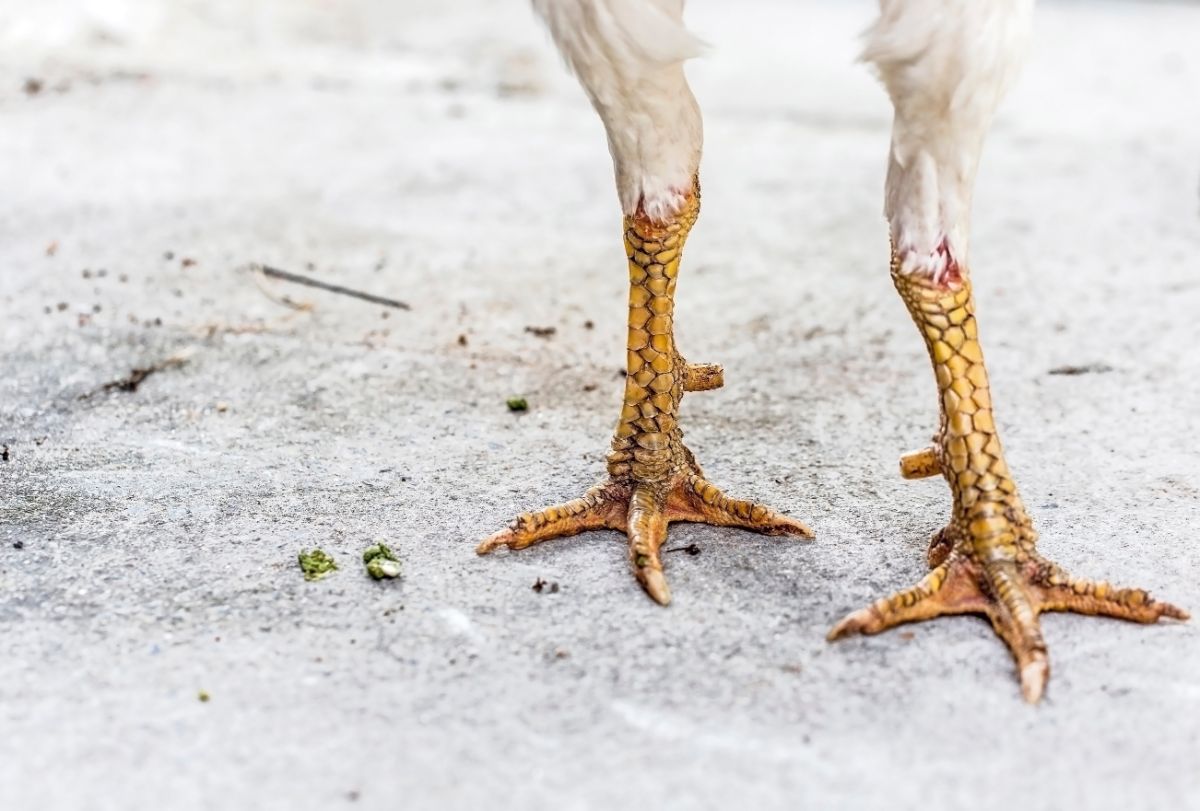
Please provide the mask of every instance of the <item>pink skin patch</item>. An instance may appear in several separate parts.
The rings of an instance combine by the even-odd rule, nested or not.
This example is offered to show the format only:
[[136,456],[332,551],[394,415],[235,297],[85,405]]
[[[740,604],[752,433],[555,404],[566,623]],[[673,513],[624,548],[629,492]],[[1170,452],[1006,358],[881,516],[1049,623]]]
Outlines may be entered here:
[[699,188],[697,183],[691,187],[670,187],[668,194],[648,201],[644,194],[639,198],[637,206],[633,216],[636,221],[660,228],[670,223],[685,207],[694,194],[698,193]]
[[900,262],[900,269],[902,273],[925,276],[931,279],[935,285],[943,289],[955,288],[961,285],[963,278],[961,268],[948,242],[948,238],[943,236],[933,252],[918,251],[902,244],[898,251]]
[[934,276],[934,281],[943,288],[958,287],[962,282],[962,277],[959,265],[948,244],[947,238],[943,237],[936,250],[937,253],[944,263],[942,272]]

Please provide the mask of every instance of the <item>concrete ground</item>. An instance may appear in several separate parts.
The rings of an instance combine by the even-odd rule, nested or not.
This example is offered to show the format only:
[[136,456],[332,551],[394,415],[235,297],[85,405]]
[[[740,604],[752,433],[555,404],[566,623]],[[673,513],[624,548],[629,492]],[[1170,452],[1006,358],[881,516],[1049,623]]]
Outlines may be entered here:
[[[727,388],[686,399],[687,439],[716,482],[809,521],[819,537],[808,545],[704,527],[676,526],[671,544],[702,549],[666,556],[675,603],[660,609],[635,586],[619,537],[603,532],[480,560],[472,545],[520,511],[576,495],[598,477],[622,389],[624,281],[618,218],[601,129],[523,3],[472,0],[434,11],[392,2],[181,2],[169,16],[133,0],[66,15],[64,0],[33,8],[0,49],[0,444],[0,808],[24,811],[71,809],[608,808],[1200,808],[1200,624],[1141,626],[1077,616],[1045,617],[1054,675],[1042,706],[1022,704],[1008,653],[979,618],[949,619],[830,646],[823,634],[845,612],[922,576],[925,538],[948,514],[944,483],[900,481],[895,458],[925,442],[935,423],[933,385],[921,345],[887,278],[880,194],[890,108],[853,53],[867,2],[690,3],[690,25],[718,47],[689,70],[706,115],[705,210],[688,250],[678,302],[679,341],[692,359],[726,364]],[[1200,396],[1200,198],[1200,8],[1178,4],[1043,4],[1032,58],[990,139],[975,208],[976,289],[1004,438],[1047,554],[1076,573],[1142,586],[1195,612],[1199,607],[1197,400]],[[255,282],[256,261],[408,301],[405,312],[280,282]],[[403,580],[372,583],[356,558],[377,537],[403,557]],[[326,581],[304,582],[295,555],[312,546],[327,549],[343,567]],[[125,392],[102,385],[181,353],[188,359]],[[527,397],[527,414],[505,409],[512,395]]]

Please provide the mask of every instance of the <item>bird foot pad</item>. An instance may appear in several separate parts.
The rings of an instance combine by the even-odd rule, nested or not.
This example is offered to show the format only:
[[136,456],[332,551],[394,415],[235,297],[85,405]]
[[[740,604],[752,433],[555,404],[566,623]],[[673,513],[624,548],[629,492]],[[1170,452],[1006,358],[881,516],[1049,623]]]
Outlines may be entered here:
[[767,535],[785,535],[812,538],[814,534],[805,524],[758,503],[730,498],[694,470],[676,475],[665,482],[641,482],[625,478],[608,480],[591,488],[580,498],[535,512],[522,514],[506,528],[485,539],[475,550],[481,556],[502,547],[517,550],[548,540],[574,535],[588,530],[607,528],[625,533],[628,539],[630,560],[635,576],[649,595],[663,606],[670,602],[670,590],[663,575],[660,550],[666,538],[670,522],[692,522],[743,528]]
[[1047,652],[1037,615],[1049,610],[1113,617],[1141,623],[1153,623],[1163,617],[1186,620],[1189,614],[1170,603],[1156,601],[1143,589],[1115,588],[1105,582],[1073,578],[1032,549],[1024,549],[1009,559],[988,559],[985,563],[951,527],[935,535],[930,550],[930,561],[939,563],[916,586],[896,593],[844,617],[828,634],[830,641],[855,634],[875,634],[904,623],[957,614],[980,614],[986,616],[1015,658],[1024,699],[1035,704],[1042,695],[1050,672]]

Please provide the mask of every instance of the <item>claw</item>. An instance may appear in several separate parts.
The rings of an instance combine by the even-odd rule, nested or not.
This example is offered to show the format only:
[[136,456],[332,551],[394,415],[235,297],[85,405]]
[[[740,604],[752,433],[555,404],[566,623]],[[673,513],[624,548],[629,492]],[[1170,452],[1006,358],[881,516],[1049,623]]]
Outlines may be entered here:
[[1022,693],[1024,700],[1032,705],[1038,703],[1043,695],[1049,675],[1049,663],[1045,654],[1039,654],[1022,666],[1019,675]]
[[870,634],[874,632],[867,629],[872,619],[872,608],[856,610],[847,615],[837,623],[827,634],[826,639],[831,642],[856,633]]
[[649,595],[663,606],[670,602],[670,592],[663,575],[659,551],[667,536],[667,521],[664,511],[665,498],[662,488],[649,484],[639,484],[635,488],[629,504],[628,523],[629,552],[635,575]]
[[500,546],[507,545],[507,536],[511,535],[510,530],[501,530],[486,538],[476,546],[475,550],[476,554],[482,556],[490,553]]
[[671,600],[671,593],[664,576],[661,570],[648,567],[636,569],[636,575],[645,590],[655,601],[664,606],[668,605]]

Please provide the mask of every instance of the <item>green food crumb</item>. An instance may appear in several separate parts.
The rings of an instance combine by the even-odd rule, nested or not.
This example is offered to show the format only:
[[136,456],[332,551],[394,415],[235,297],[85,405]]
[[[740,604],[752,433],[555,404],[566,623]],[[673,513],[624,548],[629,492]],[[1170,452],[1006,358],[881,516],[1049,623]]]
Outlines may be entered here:
[[210,694],[204,690],[200,690],[197,696],[198,700],[202,703],[207,703],[210,699]]
[[401,565],[394,553],[386,544],[379,542],[365,549],[363,558],[368,574],[374,579],[395,578],[401,574]]
[[301,551],[298,556],[299,564],[306,580],[311,581],[319,580],[338,569],[336,562],[322,550],[316,548],[310,552]]
[[401,565],[398,561],[390,560],[382,558],[375,558],[367,564],[366,568],[370,576],[374,579],[378,580],[386,578],[394,578],[399,576],[402,570]]
[[528,404],[525,398],[521,397],[515,397],[507,399],[506,403],[509,410],[515,412],[520,412],[528,410]]
[[389,560],[398,560],[393,551],[385,544],[381,542],[377,542],[363,551],[363,559],[364,563],[368,563],[375,558],[382,557]]

